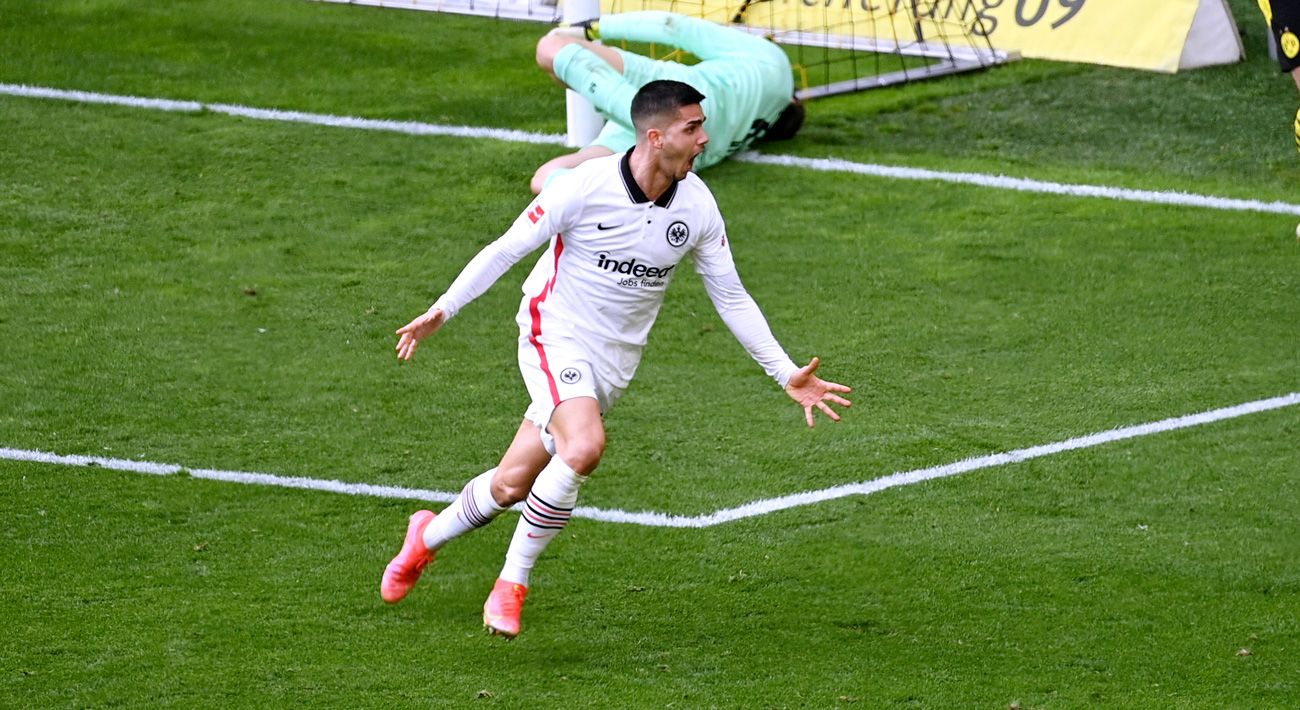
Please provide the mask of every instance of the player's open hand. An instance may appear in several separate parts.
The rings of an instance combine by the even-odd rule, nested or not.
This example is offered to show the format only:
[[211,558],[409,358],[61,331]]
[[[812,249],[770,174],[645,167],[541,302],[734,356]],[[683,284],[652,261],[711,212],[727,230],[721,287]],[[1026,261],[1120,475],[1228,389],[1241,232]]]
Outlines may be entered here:
[[446,319],[444,310],[439,309],[431,309],[395,332],[400,337],[396,347],[398,359],[403,360],[410,360],[420,341],[436,332],[442,326]]
[[851,407],[851,402],[835,393],[848,393],[852,391],[850,387],[820,379],[815,374],[820,362],[818,357],[813,357],[809,364],[792,374],[785,388],[788,395],[804,408],[807,426],[814,427],[813,407],[817,408],[834,421],[839,421],[841,417],[826,402],[830,402],[846,408]]

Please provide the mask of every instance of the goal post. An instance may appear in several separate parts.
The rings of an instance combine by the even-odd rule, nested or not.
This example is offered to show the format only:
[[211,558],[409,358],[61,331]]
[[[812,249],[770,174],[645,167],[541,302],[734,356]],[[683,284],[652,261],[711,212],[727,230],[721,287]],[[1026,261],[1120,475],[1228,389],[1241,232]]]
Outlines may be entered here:
[[[605,121],[588,99],[572,89],[566,89],[566,114],[567,122],[566,145],[570,147],[579,147],[587,145],[596,139],[604,125]],[[601,12],[600,0],[566,0],[562,9],[562,21],[569,25],[599,19]]]

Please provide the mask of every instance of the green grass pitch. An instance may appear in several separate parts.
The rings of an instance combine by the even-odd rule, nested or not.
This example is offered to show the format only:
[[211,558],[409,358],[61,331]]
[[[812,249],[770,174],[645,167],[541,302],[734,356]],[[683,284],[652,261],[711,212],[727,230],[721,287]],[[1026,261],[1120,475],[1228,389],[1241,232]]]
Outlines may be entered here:
[[[0,707],[211,707],[1300,708],[1299,407],[1289,407],[699,529],[663,529],[576,519],[538,564],[521,637],[510,643],[481,634],[479,612],[515,523],[513,515],[448,547],[409,599],[394,608],[380,603],[377,583],[416,502],[0,459]],[[0,95],[0,447],[447,491],[496,463],[526,404],[513,359],[520,265],[400,367],[392,331],[428,306],[465,263],[528,203],[527,177],[559,147],[388,133]],[[703,174],[721,204],[742,276],[795,360],[821,355],[827,377],[856,387],[845,421],[813,429],[725,331],[693,272],[676,279],[633,387],[608,418],[609,452],[579,504],[690,515],[1300,391],[1300,249],[1293,216],[1034,194],[730,162]],[[365,117],[560,133],[563,97],[530,63],[540,25],[288,0],[0,1],[0,83]],[[1265,55],[1262,21],[1251,0],[1231,0],[1250,58],[1240,64],[1170,76],[1025,61],[987,73],[815,102],[801,137],[768,153],[1294,203],[1300,166],[1288,131],[1298,96]]]

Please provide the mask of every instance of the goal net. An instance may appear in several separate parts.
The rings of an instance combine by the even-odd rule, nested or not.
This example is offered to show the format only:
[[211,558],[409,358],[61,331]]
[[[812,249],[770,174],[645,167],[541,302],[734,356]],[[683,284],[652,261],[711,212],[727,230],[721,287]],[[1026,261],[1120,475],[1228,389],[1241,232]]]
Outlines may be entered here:
[[[662,10],[696,17],[768,37],[786,47],[794,69],[798,96],[804,100],[982,69],[1016,58],[1013,54],[992,48],[976,0],[600,0],[601,14],[648,10]],[[551,0],[324,0],[330,2],[464,14],[558,24],[563,10]]]

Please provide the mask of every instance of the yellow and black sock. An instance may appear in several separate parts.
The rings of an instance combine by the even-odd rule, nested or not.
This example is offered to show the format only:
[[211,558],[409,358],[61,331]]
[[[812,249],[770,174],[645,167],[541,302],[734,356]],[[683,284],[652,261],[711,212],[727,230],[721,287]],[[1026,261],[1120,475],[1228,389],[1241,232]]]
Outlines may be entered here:
[[1297,150],[1300,151],[1300,109],[1298,109],[1297,112],[1294,126],[1295,130]]

